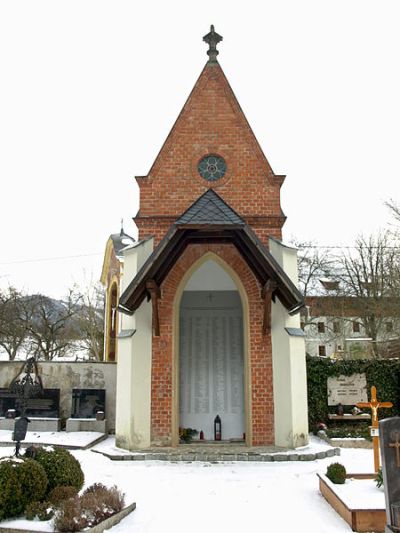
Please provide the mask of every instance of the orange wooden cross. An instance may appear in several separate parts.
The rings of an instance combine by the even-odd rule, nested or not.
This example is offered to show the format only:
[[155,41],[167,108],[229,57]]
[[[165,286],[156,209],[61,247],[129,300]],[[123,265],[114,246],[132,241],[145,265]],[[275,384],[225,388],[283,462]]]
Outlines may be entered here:
[[[355,405],[360,408],[370,408],[372,412],[372,428],[378,428],[378,408],[390,408],[394,405],[390,402],[382,402],[377,400],[376,387],[372,385],[371,390],[371,398],[370,402],[360,402]],[[379,455],[379,436],[373,436],[374,458],[374,462],[375,472],[378,472],[380,464]]]

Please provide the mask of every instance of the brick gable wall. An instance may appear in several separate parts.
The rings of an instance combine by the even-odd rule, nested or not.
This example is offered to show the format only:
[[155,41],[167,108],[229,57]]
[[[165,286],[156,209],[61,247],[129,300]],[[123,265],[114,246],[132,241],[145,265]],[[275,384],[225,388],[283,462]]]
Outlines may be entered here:
[[[211,186],[252,227],[266,245],[268,234],[281,239],[281,229],[285,219],[280,206],[280,187],[283,181],[283,176],[275,176],[256,139],[236,99],[220,66],[217,64],[212,66],[207,65],[202,72],[191,94],[147,176],[138,178],[140,190],[140,211],[135,221],[139,228],[139,237],[143,238],[154,234],[157,244],[171,224],[200,196]],[[226,175],[221,179],[213,183],[205,181],[198,173],[197,164],[201,158],[210,153],[215,153],[225,158],[228,169]]]

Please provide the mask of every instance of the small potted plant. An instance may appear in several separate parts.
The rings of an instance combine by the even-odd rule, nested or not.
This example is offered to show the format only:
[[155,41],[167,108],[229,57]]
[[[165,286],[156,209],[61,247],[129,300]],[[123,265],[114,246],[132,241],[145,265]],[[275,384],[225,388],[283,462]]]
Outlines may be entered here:
[[192,440],[194,436],[198,434],[198,430],[190,428],[179,428],[179,432],[180,442],[183,443],[190,443]]

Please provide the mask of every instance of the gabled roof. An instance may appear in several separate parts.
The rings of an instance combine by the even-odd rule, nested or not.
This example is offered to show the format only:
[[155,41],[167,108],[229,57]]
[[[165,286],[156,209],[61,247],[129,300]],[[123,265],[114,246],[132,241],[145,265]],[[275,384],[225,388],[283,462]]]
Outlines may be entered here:
[[[233,114],[236,125],[241,128],[243,144],[251,147],[266,175],[281,182],[284,180],[284,176],[275,176],[269,163],[227,79],[219,62],[206,63],[184,105],[150,169],[149,174],[154,176],[162,166],[163,159],[170,156],[170,147],[177,143],[177,135],[182,143],[180,128],[185,124],[189,114],[196,118],[190,121],[195,125],[203,118],[202,105],[203,99],[207,104],[210,114],[215,107],[216,98],[221,98],[220,105],[224,106],[224,114],[219,115],[219,122],[223,120],[232,125]],[[210,122],[210,128],[209,133],[215,133],[215,120]],[[217,82],[210,86],[210,80]],[[141,179],[147,176],[136,176]]]
[[205,224],[222,225],[244,225],[245,223],[241,217],[217,194],[211,189],[209,189],[189,207],[185,213],[177,220],[175,224],[180,225],[184,224],[197,225]]
[[198,243],[233,243],[258,279],[262,287],[271,279],[277,283],[273,295],[277,296],[290,313],[296,313],[304,304],[302,295],[268,250],[248,225],[213,191],[208,191],[195,202],[171,227],[121,296],[120,301],[120,310],[131,315],[148,295],[146,284],[147,280],[154,280],[159,287],[167,275],[188,245]]

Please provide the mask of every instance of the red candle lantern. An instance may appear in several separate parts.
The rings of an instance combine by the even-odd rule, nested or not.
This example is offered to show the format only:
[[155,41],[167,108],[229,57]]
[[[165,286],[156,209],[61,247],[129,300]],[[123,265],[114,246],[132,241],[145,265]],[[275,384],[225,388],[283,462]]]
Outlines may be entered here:
[[222,431],[222,427],[221,418],[217,415],[214,420],[214,440],[216,441],[220,441],[221,439]]

